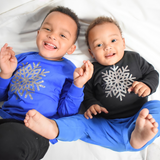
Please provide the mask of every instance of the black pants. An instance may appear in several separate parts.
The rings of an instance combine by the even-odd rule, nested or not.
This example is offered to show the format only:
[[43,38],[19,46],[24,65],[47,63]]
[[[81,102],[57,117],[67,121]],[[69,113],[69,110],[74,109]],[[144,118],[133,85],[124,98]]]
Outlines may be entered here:
[[41,136],[28,128],[24,125],[23,121],[12,120],[6,119],[1,119],[0,122],[0,160],[40,160],[44,156],[48,149],[49,145],[49,140]]

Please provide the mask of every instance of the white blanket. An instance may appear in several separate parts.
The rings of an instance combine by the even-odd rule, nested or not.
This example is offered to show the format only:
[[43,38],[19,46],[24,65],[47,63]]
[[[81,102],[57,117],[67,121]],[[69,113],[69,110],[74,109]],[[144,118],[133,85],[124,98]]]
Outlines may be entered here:
[[[126,49],[137,51],[147,60],[154,65],[154,66],[160,73],[160,53],[159,49],[160,43],[160,0],[9,0],[3,1],[1,0],[0,11],[0,48],[6,43],[13,47],[16,54],[29,51],[37,51],[35,40],[38,29],[46,13],[53,7],[58,5],[67,6],[77,13],[80,19],[81,27],[80,35],[76,44],[77,48],[73,55],[64,55],[73,62],[77,67],[81,66],[83,60],[89,59],[92,60],[88,53],[86,44],[85,43],[84,35],[89,22],[98,16],[110,16],[116,19],[120,23],[126,43]],[[93,160],[112,160],[110,159],[119,160],[160,160],[160,138],[157,138],[153,143],[144,150],[140,152],[123,152],[119,153],[102,147],[89,144],[79,140],[75,142],[59,142],[54,145],[50,145],[49,150],[43,159],[44,160]],[[158,86],[157,92],[150,96],[150,99],[155,99],[160,100],[160,89]]]

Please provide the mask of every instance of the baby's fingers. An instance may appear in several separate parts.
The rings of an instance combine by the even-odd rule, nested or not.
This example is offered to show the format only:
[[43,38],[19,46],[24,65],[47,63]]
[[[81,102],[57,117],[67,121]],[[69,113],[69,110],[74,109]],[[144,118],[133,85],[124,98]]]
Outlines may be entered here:
[[0,52],[1,58],[5,58],[5,56],[8,60],[8,58],[11,59],[13,57],[15,57],[15,54],[13,50],[12,51],[12,47],[9,47],[7,43],[2,47]]
[[94,104],[90,109],[91,113],[95,115],[97,115],[97,112],[101,111],[99,110],[95,107],[94,108]]
[[10,58],[11,61],[15,61],[16,60],[15,53],[10,46],[9,48],[7,47],[9,49],[7,49],[10,54],[11,57]]
[[6,42],[5,44],[2,48],[2,50],[3,50],[7,49],[8,45]]
[[139,96],[144,97],[148,96],[151,92],[150,87],[149,89],[147,88],[140,94],[139,95]]
[[88,59],[85,64],[86,64],[86,71],[90,73],[91,76],[93,73],[93,65]]
[[83,69],[81,68],[76,68],[75,71],[76,74],[77,72],[78,76],[82,76],[83,74]]
[[129,93],[133,91],[133,87],[131,86],[132,87],[128,88],[128,91]]
[[4,55],[8,45],[7,43],[1,48],[0,53],[2,55]]
[[102,107],[101,106],[101,111],[107,114],[108,112],[108,110],[106,108]]
[[91,113],[89,109],[84,113],[85,118],[88,119],[90,118],[91,120],[93,118]]

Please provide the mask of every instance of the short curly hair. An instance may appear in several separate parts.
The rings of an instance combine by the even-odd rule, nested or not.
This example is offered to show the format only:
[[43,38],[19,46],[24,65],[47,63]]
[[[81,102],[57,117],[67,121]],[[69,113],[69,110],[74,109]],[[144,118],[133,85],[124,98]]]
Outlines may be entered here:
[[104,23],[111,23],[115,24],[118,28],[122,36],[122,31],[117,21],[113,19],[110,17],[105,16],[101,16],[99,17],[98,17],[94,20],[92,21],[90,25],[89,25],[85,35],[86,42],[88,47],[91,48],[89,46],[88,37],[90,30],[96,26]]
[[80,25],[78,16],[70,9],[66,7],[60,6],[58,6],[54,8],[48,12],[43,21],[41,25],[42,25],[47,16],[51,13],[56,11],[59,12],[60,12],[67,15],[72,18],[75,22],[77,26],[77,30],[75,42],[77,40],[80,32]]

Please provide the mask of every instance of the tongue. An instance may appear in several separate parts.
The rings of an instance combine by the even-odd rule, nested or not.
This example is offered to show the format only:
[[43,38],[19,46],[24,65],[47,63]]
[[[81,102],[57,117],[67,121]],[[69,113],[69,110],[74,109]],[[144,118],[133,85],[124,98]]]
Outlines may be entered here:
[[114,55],[107,55],[107,57],[112,57]]
[[113,54],[107,55],[107,57],[111,57],[115,55],[114,52]]

